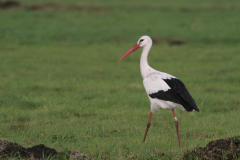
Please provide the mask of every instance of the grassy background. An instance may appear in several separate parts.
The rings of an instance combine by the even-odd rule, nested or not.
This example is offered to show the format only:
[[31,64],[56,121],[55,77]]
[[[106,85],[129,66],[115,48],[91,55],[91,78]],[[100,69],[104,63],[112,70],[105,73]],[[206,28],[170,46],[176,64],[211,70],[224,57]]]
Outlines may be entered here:
[[[166,1],[113,1],[68,1],[64,0],[52,2],[67,6],[73,5],[82,7],[79,9],[60,8],[41,10],[27,10],[22,8],[0,9],[0,132],[0,138],[16,142],[27,147],[42,143],[59,151],[72,149],[83,153],[95,159],[107,158],[118,159],[129,159],[133,157],[137,159],[177,159],[187,150],[199,146],[204,146],[211,140],[239,135],[240,129],[239,119],[240,103],[239,97],[240,89],[240,77],[239,68],[240,54],[239,50],[240,46],[240,2],[236,0],[228,1],[211,0],[195,1],[185,0],[180,2],[176,0]],[[170,46],[166,43],[154,44],[149,56],[149,62],[152,67],[158,70],[169,73],[181,79],[186,85],[200,109],[200,113],[181,111],[177,111],[183,148],[178,147],[177,136],[171,110],[161,110],[153,114],[152,125],[145,143],[141,144],[150,112],[149,102],[142,84],[142,80],[139,69],[140,49],[119,63],[117,61],[143,34],[155,38],[172,38],[185,40],[187,44],[179,46]],[[21,0],[22,5],[30,5],[34,2],[29,0]],[[35,1],[34,4],[42,4],[50,1]]]

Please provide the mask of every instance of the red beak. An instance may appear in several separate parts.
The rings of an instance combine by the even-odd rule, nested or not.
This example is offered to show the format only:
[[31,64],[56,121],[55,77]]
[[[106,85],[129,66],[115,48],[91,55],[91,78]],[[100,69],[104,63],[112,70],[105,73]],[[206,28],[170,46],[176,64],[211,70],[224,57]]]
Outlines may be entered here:
[[135,45],[124,54],[118,61],[120,61],[126,57],[134,51],[138,49],[139,48],[140,48],[139,44],[137,44]]

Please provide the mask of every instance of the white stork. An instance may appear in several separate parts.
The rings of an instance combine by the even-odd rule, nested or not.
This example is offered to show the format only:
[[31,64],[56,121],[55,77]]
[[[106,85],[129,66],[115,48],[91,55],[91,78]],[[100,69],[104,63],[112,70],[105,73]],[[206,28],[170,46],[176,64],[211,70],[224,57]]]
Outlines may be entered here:
[[177,108],[185,110],[189,112],[194,110],[200,112],[194,100],[186,88],[182,81],[175,77],[169,74],[155,70],[148,65],[147,57],[152,45],[152,39],[148,36],[142,36],[133,47],[124,54],[119,60],[120,61],[126,57],[134,51],[143,46],[140,62],[140,66],[141,74],[143,78],[143,84],[147,93],[149,99],[151,104],[151,110],[149,120],[147,124],[147,127],[143,141],[144,144],[148,130],[151,124],[152,113],[160,108],[167,109],[171,109],[173,113],[176,128],[178,136],[179,146],[181,147],[180,135],[179,134],[178,123],[175,111]]

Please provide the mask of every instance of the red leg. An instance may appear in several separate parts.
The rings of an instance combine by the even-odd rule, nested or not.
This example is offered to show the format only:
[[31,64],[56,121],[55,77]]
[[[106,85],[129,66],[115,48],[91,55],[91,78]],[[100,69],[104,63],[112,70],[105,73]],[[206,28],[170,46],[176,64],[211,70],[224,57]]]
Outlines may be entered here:
[[175,109],[172,109],[175,121],[175,126],[177,131],[179,144],[180,148],[181,148],[180,133],[179,135],[178,123],[177,118],[175,113]]
[[145,134],[144,139],[142,143],[144,143],[148,132],[149,128],[151,124],[152,114],[152,112],[150,112],[150,115],[149,120],[147,124],[147,128]]

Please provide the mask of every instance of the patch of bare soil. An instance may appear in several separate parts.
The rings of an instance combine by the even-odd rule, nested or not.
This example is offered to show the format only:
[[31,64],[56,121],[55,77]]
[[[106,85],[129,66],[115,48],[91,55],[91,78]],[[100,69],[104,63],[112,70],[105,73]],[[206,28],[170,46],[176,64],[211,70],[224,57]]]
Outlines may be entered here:
[[215,140],[208,143],[206,147],[202,148],[203,147],[198,147],[191,151],[186,151],[181,159],[182,160],[197,160],[201,159],[208,160],[227,160],[240,159],[240,136],[236,136],[231,138]]
[[[82,153],[77,152],[73,150],[66,151],[68,152],[66,153],[58,152],[54,149],[47,147],[46,146],[42,144],[27,148],[24,147],[13,142],[9,142],[6,140],[1,140],[0,138],[0,159],[7,159],[15,157],[20,158],[24,158],[34,160],[44,159],[49,158],[53,159],[61,157],[61,159],[65,159],[69,160],[74,159],[79,159],[84,160],[89,159],[87,156]],[[227,160],[240,159],[240,136],[236,136],[231,138],[215,140],[208,143],[206,147],[202,148],[203,147],[197,147],[191,151],[189,151],[185,152],[183,156],[182,155],[181,160],[215,160]],[[134,157],[130,158],[134,160]],[[164,155],[163,153],[160,155]]]
[[185,41],[183,40],[174,39],[164,38],[152,38],[154,44],[155,42],[156,44],[159,43],[164,43],[164,42],[169,44],[170,45],[181,45],[185,44]]
[[[56,9],[75,10],[94,11],[111,11],[113,8],[97,6],[91,5],[92,6],[74,5],[67,5],[56,3],[35,4],[27,5],[22,4],[16,0],[7,0],[3,1],[0,1],[0,9],[8,9],[17,8],[29,10],[33,11],[36,10],[43,10]],[[177,11],[185,13],[192,12],[198,12],[217,11],[224,11],[235,10],[237,7],[235,5],[231,5],[231,6],[218,7],[214,6],[213,7],[193,8],[180,8],[176,10],[175,8],[169,7],[170,8],[155,6],[157,7],[134,7],[134,9],[138,9],[143,10],[145,9],[171,11]],[[133,8],[131,7],[126,6],[121,8],[127,10],[132,11]],[[117,7],[118,8],[119,10],[119,7]]]
[[0,2],[0,8],[5,9],[9,8],[20,7],[21,6],[19,2],[15,1],[7,1],[5,2]]
[[[13,142],[9,142],[6,140],[1,140],[0,138],[0,159],[6,159],[15,157],[20,158],[25,158],[33,160],[43,159],[50,158],[54,159],[55,158],[64,154],[62,153],[58,152],[54,149],[44,146],[46,145],[41,144],[31,147],[26,148]],[[77,152],[72,150],[69,150],[63,159],[69,159],[67,160],[74,159],[83,159],[83,160],[87,159],[87,156],[82,153]]]
[[72,5],[68,5],[52,3],[38,4],[34,4],[26,5],[19,3],[21,2],[16,1],[12,0],[14,1],[0,1],[0,9],[17,9],[15,8],[30,10],[30,11],[39,10],[49,10],[53,9],[64,10],[73,10],[96,11],[111,11],[111,9],[106,7],[96,6],[90,6]]

